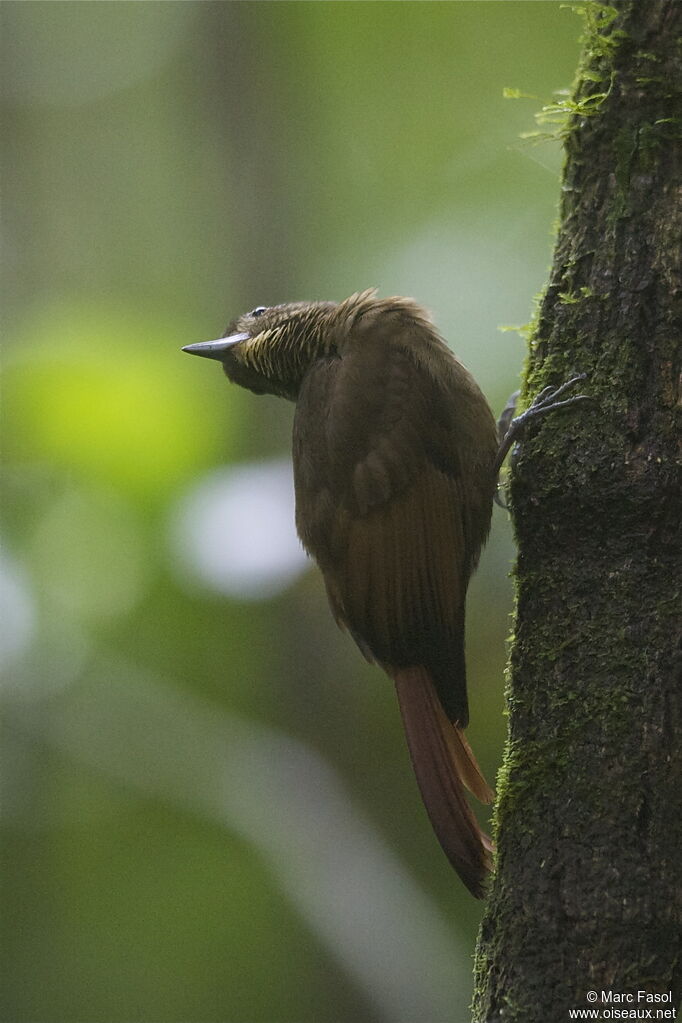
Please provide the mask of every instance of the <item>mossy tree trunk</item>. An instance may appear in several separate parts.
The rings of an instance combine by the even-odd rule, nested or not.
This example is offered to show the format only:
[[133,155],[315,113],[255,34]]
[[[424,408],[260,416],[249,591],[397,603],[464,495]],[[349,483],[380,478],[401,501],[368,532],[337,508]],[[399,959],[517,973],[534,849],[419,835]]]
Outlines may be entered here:
[[[569,1008],[598,1007],[605,991],[609,1008],[672,1008],[679,1003],[682,984],[682,795],[680,649],[680,498],[675,417],[682,331],[682,3],[677,0],[615,0],[612,8],[588,3],[584,55],[569,110],[559,233],[551,276],[532,335],[526,386],[528,395],[581,371],[588,375],[582,389],[595,399],[552,414],[530,428],[512,471],[511,498],[518,545],[516,625],[509,672],[509,735],[496,812],[497,868],[479,938],[474,1018],[477,1022],[558,1023],[569,1018]],[[672,1002],[649,1003],[638,992],[662,995],[672,990]]]

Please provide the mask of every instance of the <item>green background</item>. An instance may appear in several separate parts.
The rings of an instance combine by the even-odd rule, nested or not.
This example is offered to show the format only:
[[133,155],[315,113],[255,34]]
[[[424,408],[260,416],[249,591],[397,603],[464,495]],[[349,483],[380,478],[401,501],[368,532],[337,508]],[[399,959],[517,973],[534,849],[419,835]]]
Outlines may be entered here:
[[[418,798],[389,681],[366,663],[330,620],[320,576],[296,562],[267,576],[290,511],[280,460],[289,457],[292,407],[230,388],[214,365],[181,355],[181,345],[219,336],[230,318],[260,303],[339,298],[366,287],[415,297],[430,309],[443,333],[499,410],[518,382],[524,342],[498,326],[526,323],[547,272],[558,193],[559,147],[520,141],[540,106],[573,80],[581,22],[558,2],[504,2],[3,3],[2,7],[3,221],[3,551],[0,574],[3,727],[2,1018],[14,1023],[441,1023],[467,1020],[472,954],[480,911],[442,857]],[[469,594],[467,644],[473,745],[492,780],[504,739],[503,683],[513,549],[506,513],[496,508],[492,536]],[[193,543],[221,550],[223,529],[227,566],[218,584],[197,567]],[[216,480],[236,488],[236,522],[228,525],[206,495]],[[248,555],[264,551],[266,583],[250,586]],[[212,534],[191,509],[214,510]],[[518,88],[534,99],[504,100],[503,88]],[[251,538],[261,508],[271,524]],[[242,547],[243,576],[229,576]]]

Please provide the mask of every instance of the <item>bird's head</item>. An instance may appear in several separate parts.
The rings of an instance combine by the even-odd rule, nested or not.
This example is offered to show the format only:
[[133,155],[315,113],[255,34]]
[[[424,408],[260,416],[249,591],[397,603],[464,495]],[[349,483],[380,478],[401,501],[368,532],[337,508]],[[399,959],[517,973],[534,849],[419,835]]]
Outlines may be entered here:
[[225,374],[231,381],[256,393],[270,393],[296,401],[304,373],[315,359],[333,354],[335,343],[334,319],[338,304],[331,302],[302,302],[267,307],[258,307],[234,320],[227,328],[223,337],[218,340],[187,345],[183,350],[192,354],[221,361]]

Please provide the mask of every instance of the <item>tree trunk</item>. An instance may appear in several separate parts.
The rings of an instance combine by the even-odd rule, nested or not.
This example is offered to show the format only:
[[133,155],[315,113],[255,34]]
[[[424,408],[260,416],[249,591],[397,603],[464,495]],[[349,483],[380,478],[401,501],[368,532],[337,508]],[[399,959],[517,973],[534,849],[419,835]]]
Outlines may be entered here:
[[[551,277],[532,334],[526,386],[528,396],[577,372],[588,373],[582,389],[595,399],[552,414],[529,429],[511,473],[511,500],[518,544],[516,624],[509,673],[509,734],[496,811],[497,868],[479,937],[474,1018],[476,1022],[560,1023],[572,1008],[596,1007],[595,1019],[617,1018],[598,1008],[656,1010],[676,1008],[681,995],[682,799],[680,649],[680,500],[675,419],[682,327],[682,4],[677,0],[614,0],[614,5],[586,4],[585,50],[564,129],[566,152],[559,231]],[[652,1003],[639,991],[668,998]]]

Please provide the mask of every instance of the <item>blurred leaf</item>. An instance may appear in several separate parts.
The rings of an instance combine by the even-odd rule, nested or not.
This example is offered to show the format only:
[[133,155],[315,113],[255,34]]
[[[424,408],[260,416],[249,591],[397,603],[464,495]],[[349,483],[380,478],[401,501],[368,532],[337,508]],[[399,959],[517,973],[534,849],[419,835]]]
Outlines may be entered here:
[[226,449],[229,434],[223,416],[235,392],[222,387],[221,402],[206,400],[207,392],[215,397],[219,374],[197,376],[180,350],[188,338],[168,323],[140,321],[106,310],[77,306],[43,312],[38,320],[27,327],[21,342],[11,349],[5,363],[4,383],[5,459],[45,461],[145,497],[157,491],[165,493],[202,465],[210,465]]

